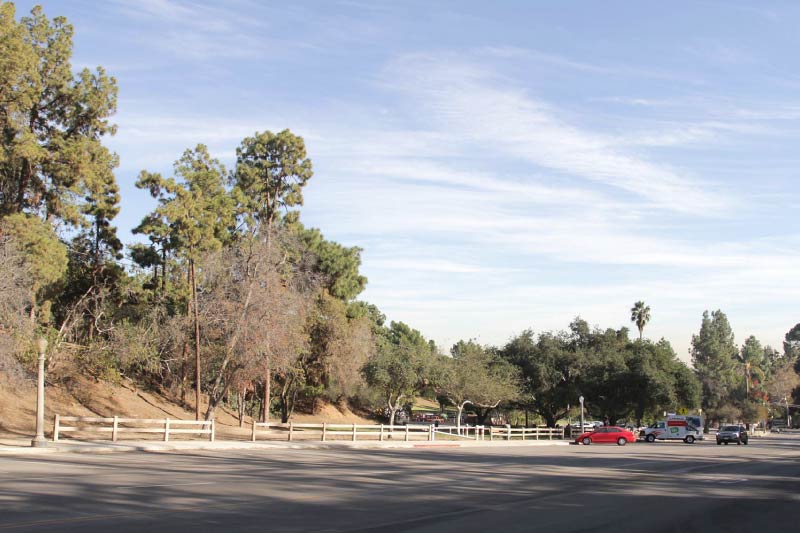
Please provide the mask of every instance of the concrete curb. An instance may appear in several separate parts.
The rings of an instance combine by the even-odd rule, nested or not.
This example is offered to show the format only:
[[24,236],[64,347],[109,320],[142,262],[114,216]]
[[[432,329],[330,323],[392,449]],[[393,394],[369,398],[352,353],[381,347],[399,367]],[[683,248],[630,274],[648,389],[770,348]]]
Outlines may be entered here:
[[126,452],[173,452],[203,450],[255,450],[288,449],[428,449],[479,448],[555,446],[565,446],[570,444],[567,440],[549,441],[446,441],[372,442],[368,441],[356,442],[347,441],[335,442],[327,442],[313,441],[309,442],[265,441],[260,442],[240,441],[218,441],[214,442],[192,441],[182,441],[166,443],[161,442],[141,441],[125,443],[95,442],[49,442],[46,448],[35,448],[23,445],[0,447],[0,456],[19,455],[46,455],[54,453],[91,453],[100,454]]

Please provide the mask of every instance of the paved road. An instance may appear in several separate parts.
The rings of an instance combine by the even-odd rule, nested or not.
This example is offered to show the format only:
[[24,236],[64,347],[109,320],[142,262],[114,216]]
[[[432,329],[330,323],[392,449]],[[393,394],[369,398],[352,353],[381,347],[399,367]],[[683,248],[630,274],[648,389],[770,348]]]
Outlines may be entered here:
[[618,446],[519,447],[375,450],[279,450],[231,452],[129,453],[102,455],[66,454],[20,457],[0,457],[0,531],[238,531],[536,531],[714,531],[797,530],[797,511],[800,498],[800,438],[784,437],[753,440],[749,446],[665,443]]

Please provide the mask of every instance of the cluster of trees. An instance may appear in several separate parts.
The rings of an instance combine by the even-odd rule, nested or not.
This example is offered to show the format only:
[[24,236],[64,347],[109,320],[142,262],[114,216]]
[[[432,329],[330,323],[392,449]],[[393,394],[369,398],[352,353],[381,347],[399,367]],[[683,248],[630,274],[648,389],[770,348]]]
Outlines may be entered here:
[[742,346],[737,346],[734,341],[734,334],[725,314],[718,310],[711,313],[704,312],[699,333],[692,337],[691,357],[695,370],[702,387],[702,408],[708,420],[743,420],[749,422],[766,419],[772,407],[782,403],[788,407],[793,396],[797,397],[800,380],[797,372],[800,368],[800,323],[785,334],[784,350],[783,354],[769,346],[764,346],[752,335],[746,338]]
[[102,144],[117,129],[109,120],[116,110],[117,82],[101,68],[74,73],[70,64],[73,30],[64,18],[48,19],[39,8],[17,21],[13,3],[0,4],[0,285],[0,373],[23,380],[34,356],[34,339],[44,336],[49,340],[48,369],[52,381],[76,373],[107,379],[132,379],[165,392],[209,419],[224,402],[240,413],[265,420],[274,409],[285,422],[298,406],[311,411],[322,401],[388,411],[390,420],[418,396],[426,396],[461,412],[470,408],[483,423],[497,407],[530,411],[552,426],[569,413],[582,393],[592,414],[611,420],[646,417],[664,410],[701,408],[719,418],[756,415],[767,401],[790,396],[797,383],[793,365],[800,354],[800,324],[788,333],[783,356],[750,337],[739,350],[722,312],[705,315],[692,349],[695,372],[679,361],[668,342],[642,338],[651,310],[640,301],[631,310],[640,338],[631,341],[627,329],[593,329],[579,317],[563,332],[521,332],[499,348],[467,340],[457,342],[447,355],[418,331],[400,322],[389,322],[376,306],[356,299],[368,281],[359,273],[361,250],[328,240],[319,230],[303,226],[298,211],[314,171],[302,138],[289,131],[257,133],[241,141],[233,168],[227,169],[201,144],[186,150],[175,162],[171,177],[143,170],[135,185],[151,194],[155,207],[134,230],[142,241],[125,249],[112,222],[119,211],[120,196],[114,173],[119,158]]

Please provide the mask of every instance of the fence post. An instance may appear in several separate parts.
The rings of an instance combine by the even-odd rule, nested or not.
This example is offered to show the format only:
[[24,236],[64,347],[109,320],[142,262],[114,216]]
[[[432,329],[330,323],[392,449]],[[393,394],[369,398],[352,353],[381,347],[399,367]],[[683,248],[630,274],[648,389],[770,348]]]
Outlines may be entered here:
[[356,425],[354,422],[352,425],[352,441],[356,441],[357,440]]
[[252,442],[255,442],[256,440],[256,420],[253,420],[252,423],[252,437],[251,435]]
[[409,441],[409,428],[408,424],[406,424],[405,429],[405,440],[406,442]]
[[540,429],[537,425],[536,432],[536,440],[538,441],[540,437]]
[[169,442],[170,428],[169,418],[165,418],[164,437],[164,442]]
[[491,426],[489,427],[490,441],[493,441],[493,436],[494,432],[493,429],[495,429]]
[[112,442],[116,442],[117,441],[118,421],[118,416],[115,415],[113,418],[112,435]]
[[553,430],[551,427],[548,432],[549,436],[549,440],[552,440],[553,438]]
[[57,442],[59,437],[60,423],[60,416],[59,414],[55,414],[54,421],[54,427],[53,442]]
[[382,423],[380,426],[380,434],[379,441],[384,441],[384,426]]
[[510,424],[508,424],[506,425],[507,431],[507,440],[511,440],[511,428]]
[[435,441],[435,427],[432,423],[430,426],[430,433],[429,440],[431,441]]
[[293,439],[293,422],[290,422],[289,424],[289,428],[288,441],[292,441]]
[[523,428],[522,429],[522,440],[525,441],[527,429],[529,428],[525,427]]
[[323,423],[322,430],[322,434],[321,438],[322,442],[325,442],[326,440],[327,427],[327,423]]
[[210,430],[211,428],[210,437],[210,441],[213,442],[215,441],[215,419],[213,419],[209,422],[211,422],[211,425]]

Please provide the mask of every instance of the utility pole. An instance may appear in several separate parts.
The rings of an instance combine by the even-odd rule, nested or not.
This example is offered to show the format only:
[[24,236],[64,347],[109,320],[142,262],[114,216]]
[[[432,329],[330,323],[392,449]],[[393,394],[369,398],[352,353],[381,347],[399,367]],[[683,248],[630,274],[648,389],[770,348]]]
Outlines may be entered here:
[[31,443],[31,447],[47,447],[47,442],[44,435],[44,371],[45,355],[48,343],[44,337],[40,337],[37,342],[38,353],[38,371],[37,394],[37,407],[36,434]]
[[579,397],[580,407],[580,420],[581,422],[580,433],[583,433],[584,429],[584,398],[582,395]]

